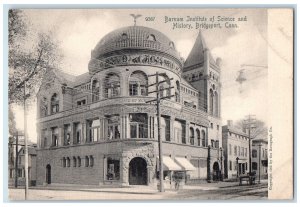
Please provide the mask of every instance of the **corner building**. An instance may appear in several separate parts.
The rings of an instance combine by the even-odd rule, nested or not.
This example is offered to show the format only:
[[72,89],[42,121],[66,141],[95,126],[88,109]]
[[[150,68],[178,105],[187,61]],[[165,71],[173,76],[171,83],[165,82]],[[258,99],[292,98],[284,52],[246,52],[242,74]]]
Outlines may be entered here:
[[161,101],[161,135],[163,142],[164,177],[168,183],[174,173],[182,172],[189,181],[218,179],[222,172],[222,158],[220,120],[220,70],[218,65],[212,58],[200,33],[190,54],[185,63],[180,57],[173,42],[161,32],[150,28],[139,26],[130,26],[115,30],[103,37],[92,51],[87,73],[77,76],[69,75],[57,70],[49,70],[37,95],[38,105],[38,121],[37,180],[38,185],[54,183],[64,184],[107,185],[123,186],[132,185],[144,185],[155,186],[158,180],[158,145],[156,105],[145,102],[156,98],[156,93],[147,93],[155,90],[155,86],[146,87],[156,82],[155,76],[148,76],[157,73],[165,73],[159,79],[165,83],[160,84],[160,96],[176,95],[172,98]]

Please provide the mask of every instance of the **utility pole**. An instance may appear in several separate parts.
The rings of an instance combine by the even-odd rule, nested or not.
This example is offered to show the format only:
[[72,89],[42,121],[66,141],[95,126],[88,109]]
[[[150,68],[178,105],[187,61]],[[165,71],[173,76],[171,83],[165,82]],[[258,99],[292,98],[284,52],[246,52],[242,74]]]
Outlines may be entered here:
[[261,148],[262,144],[260,143],[259,143],[259,166],[258,164],[259,177],[258,184],[260,184],[261,178]]
[[252,148],[251,135],[251,129],[256,127],[251,125],[255,123],[255,115],[248,115],[248,119],[244,120],[244,124],[246,129],[248,129],[249,146],[249,173],[253,172],[252,171],[252,153],[251,146]]
[[29,96],[29,93],[27,96],[26,91],[26,80],[24,83],[24,147],[25,161],[24,159],[25,165],[25,200],[28,200],[28,188],[29,184],[28,179],[28,154],[27,137],[27,117],[26,104],[26,100]]
[[16,139],[15,154],[16,154],[15,161],[15,188],[19,187],[18,186],[18,131],[16,134]]
[[145,103],[156,102],[157,113],[158,133],[158,139],[159,159],[159,174],[160,186],[159,190],[160,192],[164,192],[163,177],[163,161],[162,144],[162,140],[160,134],[160,116],[161,118],[160,109],[160,102],[161,100],[170,98],[174,96],[175,95],[164,96],[160,97],[160,92],[162,92],[165,90],[169,90],[175,87],[171,87],[160,89],[159,85],[168,81],[173,80],[173,78],[167,80],[159,81],[159,76],[163,76],[167,75],[164,73],[160,73],[156,72],[156,73],[152,75],[148,75],[148,77],[155,76],[156,78],[156,82],[147,86],[148,88],[152,86],[156,86],[156,89],[157,90],[148,92],[148,94],[152,93],[156,93],[156,99],[148,101]]

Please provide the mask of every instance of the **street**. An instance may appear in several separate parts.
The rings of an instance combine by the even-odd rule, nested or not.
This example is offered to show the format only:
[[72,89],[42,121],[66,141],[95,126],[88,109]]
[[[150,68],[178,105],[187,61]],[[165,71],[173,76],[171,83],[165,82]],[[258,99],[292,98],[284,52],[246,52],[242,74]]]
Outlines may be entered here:
[[[207,183],[195,185],[187,185],[182,189],[177,191],[167,190],[165,192],[161,193],[154,189],[146,186],[144,187],[116,188],[82,188],[76,189],[68,187],[37,187],[29,189],[29,200],[162,200],[160,199],[169,200],[246,200],[256,200],[267,199],[268,192],[267,189],[267,185],[266,181],[261,184],[239,186],[237,182],[228,183],[224,182],[218,183]],[[17,189],[11,188],[9,191],[9,201],[24,200],[24,189]]]

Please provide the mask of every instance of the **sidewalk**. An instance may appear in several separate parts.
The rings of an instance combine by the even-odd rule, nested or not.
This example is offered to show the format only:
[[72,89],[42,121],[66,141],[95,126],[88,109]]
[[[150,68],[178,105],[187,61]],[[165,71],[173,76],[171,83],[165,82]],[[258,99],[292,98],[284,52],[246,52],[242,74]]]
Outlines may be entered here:
[[[30,187],[30,190],[44,190],[67,191],[74,191],[97,192],[115,193],[138,194],[143,194],[147,195],[152,194],[156,194],[160,192],[154,187],[152,186],[138,186],[118,187],[114,187],[106,185],[100,185],[102,186],[96,185],[63,185],[51,184],[53,185],[42,186],[38,186]],[[178,191],[189,190],[204,190],[204,191],[221,189],[233,187],[237,187],[239,186],[239,182],[214,182],[212,183],[203,183],[199,184],[187,185],[183,186],[183,189]],[[164,193],[171,194],[176,194],[177,191],[168,189],[167,190],[166,188]],[[267,180],[262,180],[260,185],[267,184]],[[257,182],[256,184],[252,186],[258,186]],[[242,186],[250,186],[245,184]],[[20,189],[25,187],[19,187]]]

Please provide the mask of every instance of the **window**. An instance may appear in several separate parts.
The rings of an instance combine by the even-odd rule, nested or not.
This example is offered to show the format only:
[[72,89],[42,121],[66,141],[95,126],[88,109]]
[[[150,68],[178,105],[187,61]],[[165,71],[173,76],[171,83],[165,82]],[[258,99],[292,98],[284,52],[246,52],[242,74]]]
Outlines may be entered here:
[[213,129],[213,123],[211,123],[211,129]]
[[203,146],[207,147],[206,136],[206,134],[204,130],[201,131],[202,147]]
[[217,118],[219,116],[218,107],[219,107],[218,100],[218,94],[219,93],[215,92],[214,97],[214,114]]
[[215,147],[218,148],[219,148],[219,140],[216,140],[215,143]]
[[196,129],[197,143],[198,146],[201,146],[201,142],[200,131],[199,129]]
[[210,105],[208,106],[210,106],[210,110],[209,111],[210,115],[213,115],[214,109],[213,111],[214,100],[213,95],[214,97],[213,92],[213,91],[214,90],[210,89],[209,96],[209,101]]
[[95,120],[88,121],[88,128],[89,126],[88,132],[88,136],[89,134],[87,142],[97,142],[95,141],[99,140],[100,132],[100,121],[99,119],[95,119]]
[[44,146],[44,148],[48,146],[47,131],[47,129],[43,129],[41,132],[41,139],[43,147],[42,145],[43,148]]
[[130,123],[130,132],[131,138],[147,138],[148,136],[148,118],[147,114],[139,113],[134,113],[136,114],[131,114],[129,115]]
[[245,157],[247,157],[247,151],[248,151],[246,147],[245,149]]
[[160,97],[164,97],[172,95],[171,94],[171,88],[170,90],[171,83],[169,77],[166,75],[161,76],[159,77],[159,81],[164,81],[166,82],[161,83],[159,88],[160,92],[159,93]]
[[229,155],[232,155],[232,146],[233,145],[229,144]]
[[255,158],[257,157],[257,150],[253,149],[252,152],[252,157]]
[[56,127],[52,128],[52,146],[58,146],[58,129],[59,128]]
[[57,94],[55,92],[51,98],[51,114],[55,114],[55,113],[59,112],[59,99]]
[[107,180],[119,180],[120,178],[120,160],[111,158],[107,158],[107,174],[106,176]]
[[63,157],[63,167],[66,167],[66,159],[67,158]]
[[149,34],[151,35],[148,35],[147,40],[152,41],[156,41],[156,39],[154,35],[153,34]]
[[116,97],[120,95],[120,79],[118,75],[111,73],[107,75],[104,81],[104,94],[105,98],[109,98]]
[[171,127],[174,127],[174,141],[177,143],[182,143],[182,131],[185,129],[183,128],[184,126],[181,121],[175,120],[173,126]]
[[82,127],[80,123],[75,123],[74,125],[75,131],[75,135],[74,144],[80,144],[81,142],[81,133]]
[[108,120],[108,139],[120,139],[120,130],[121,132],[120,125],[120,119],[119,115],[112,115],[107,118]]
[[64,125],[64,145],[70,145],[70,141],[71,131],[71,127],[69,123],[68,125]]
[[232,161],[229,161],[229,169],[231,172],[232,168]]
[[77,166],[80,167],[81,167],[81,159],[78,155],[77,160]]
[[100,85],[98,81],[97,80],[93,80],[92,85],[92,102],[98,101],[99,99]]
[[211,140],[211,147],[214,148],[215,148],[215,141],[213,140]]
[[190,128],[190,144],[193,145],[194,145],[194,130],[191,126]]
[[77,161],[76,157],[73,157],[73,167],[76,167],[77,165]]
[[241,150],[241,156],[244,156],[244,147],[242,147]]
[[18,177],[22,177],[23,171],[22,173],[22,169],[18,169]]
[[219,125],[217,125],[217,130],[219,130]]
[[237,156],[237,146],[234,146],[234,156]]
[[175,99],[176,102],[180,102],[180,84],[178,80],[177,79],[176,84]]
[[182,134],[181,132],[182,138],[181,136],[182,140],[182,143],[185,144],[186,144],[186,123],[182,123]]
[[161,136],[165,138],[165,141],[171,141],[170,130],[170,117],[166,117],[164,116],[162,117],[161,118]]
[[129,82],[129,95],[132,96],[147,96],[147,88],[148,82],[147,77],[143,72],[139,71],[134,71],[130,77]]
[[238,156],[240,156],[240,146],[238,146]]
[[40,102],[40,117],[44,117],[48,115],[48,105],[47,98],[43,97]]
[[257,163],[256,162],[252,162],[252,170],[257,170]]
[[85,156],[85,167],[89,167],[89,156]]
[[94,159],[92,155],[89,157],[89,166],[92,167],[94,166]]
[[[84,100],[77,101],[77,105],[79,107],[82,106],[86,104],[86,100],[85,99]],[[93,98],[93,101],[94,101],[94,98]],[[93,96],[94,97],[94,96]]]
[[67,167],[70,167],[70,158],[68,156],[66,159],[66,163]]

